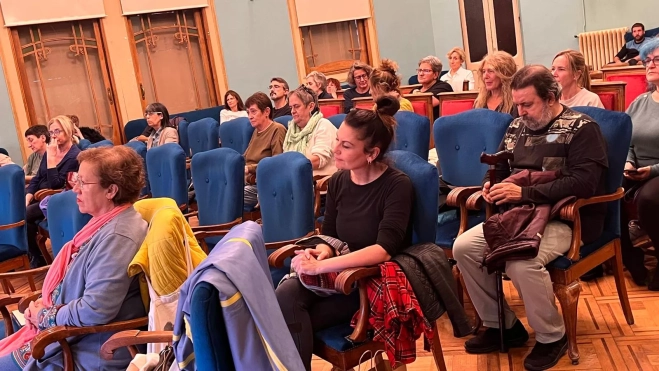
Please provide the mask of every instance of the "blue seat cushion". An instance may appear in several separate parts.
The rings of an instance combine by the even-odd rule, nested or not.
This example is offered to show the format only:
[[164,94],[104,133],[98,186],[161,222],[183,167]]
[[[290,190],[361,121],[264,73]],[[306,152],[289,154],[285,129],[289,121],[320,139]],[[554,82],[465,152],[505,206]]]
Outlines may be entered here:
[[323,343],[336,351],[343,352],[347,351],[360,345],[361,344],[354,344],[346,338],[353,332],[353,329],[348,322],[344,324],[338,325],[321,330],[314,333],[314,341]]
[[[581,247],[580,252],[580,259],[584,258],[611,242],[615,239],[620,237],[616,233],[609,231],[604,231],[597,240],[591,243],[585,245]],[[556,269],[565,270],[569,269],[573,262],[565,256],[561,256],[553,261],[547,265],[548,268],[552,268]]]
[[46,218],[38,223],[38,226],[45,230],[46,231],[48,231],[48,221]]
[[26,254],[26,252],[16,247],[16,246],[4,244],[0,244],[0,262],[3,262],[13,258],[15,258]]
[[[444,249],[451,249],[456,238],[460,227],[460,222],[459,218],[446,218],[439,223],[438,223],[436,231],[436,237],[435,244]],[[485,221],[485,212],[480,212],[478,213],[470,214],[468,217],[468,228],[472,228],[477,225]]]

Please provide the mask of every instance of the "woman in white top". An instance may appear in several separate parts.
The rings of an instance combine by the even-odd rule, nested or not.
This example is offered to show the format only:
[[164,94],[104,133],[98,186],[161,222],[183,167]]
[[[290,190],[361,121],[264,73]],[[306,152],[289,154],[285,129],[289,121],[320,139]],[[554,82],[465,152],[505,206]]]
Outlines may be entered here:
[[561,92],[560,103],[568,107],[587,106],[604,107],[598,95],[590,91],[590,77],[583,54],[574,50],[565,50],[557,54],[552,63],[552,72],[555,79],[561,87]]
[[318,107],[318,98],[314,92],[304,84],[289,94],[289,104],[291,108],[292,120],[288,125],[288,129],[284,140],[283,147],[283,152],[296,151],[306,156],[311,162],[314,176],[321,176],[332,175],[336,170],[333,152],[337,136],[337,129],[330,121],[324,118]]
[[220,111],[220,124],[240,117],[248,117],[244,104],[240,96],[234,90],[230,90],[225,93],[224,100],[226,107]]
[[462,66],[466,58],[465,52],[460,48],[455,47],[446,54],[449,62],[449,72],[443,75],[439,80],[449,83],[452,87],[454,92],[459,92],[463,91],[463,81],[469,81],[469,90],[474,90],[474,77],[472,71],[463,68]]

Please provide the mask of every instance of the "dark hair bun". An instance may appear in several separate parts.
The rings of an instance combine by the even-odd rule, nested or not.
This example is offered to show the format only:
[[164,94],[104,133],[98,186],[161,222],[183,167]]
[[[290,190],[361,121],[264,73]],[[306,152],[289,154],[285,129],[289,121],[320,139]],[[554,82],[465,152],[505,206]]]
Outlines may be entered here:
[[393,116],[400,108],[400,104],[397,98],[387,95],[381,97],[376,101],[376,105],[378,114],[383,115]]

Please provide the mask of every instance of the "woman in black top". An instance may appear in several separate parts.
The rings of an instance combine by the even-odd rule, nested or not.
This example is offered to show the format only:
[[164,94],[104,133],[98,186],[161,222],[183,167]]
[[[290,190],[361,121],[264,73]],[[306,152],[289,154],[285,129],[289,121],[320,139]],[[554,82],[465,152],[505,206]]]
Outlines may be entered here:
[[[385,96],[377,100],[377,111],[356,109],[349,113],[338,131],[334,155],[339,171],[333,175],[329,182],[323,226],[323,233],[347,243],[351,253],[336,257],[332,248],[323,244],[299,252],[292,260],[292,266],[296,272],[312,275],[330,272],[336,272],[355,267],[376,265],[386,261],[411,244],[411,215],[414,193],[411,181],[405,174],[388,166],[382,159],[394,136],[396,122],[392,115],[399,109],[399,102],[391,96]],[[355,292],[348,296],[342,295],[319,296],[305,288],[296,277],[283,281],[276,291],[278,301],[306,368],[310,370],[313,345],[313,333],[322,329],[348,322],[359,308],[359,294]]]

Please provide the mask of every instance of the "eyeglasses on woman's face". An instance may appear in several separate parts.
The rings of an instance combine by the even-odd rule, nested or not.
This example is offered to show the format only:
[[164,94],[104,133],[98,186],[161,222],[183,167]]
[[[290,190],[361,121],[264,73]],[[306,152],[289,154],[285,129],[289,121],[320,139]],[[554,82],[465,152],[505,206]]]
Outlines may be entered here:
[[148,111],[144,113],[144,117],[147,118],[148,118],[153,115],[162,115],[162,112],[150,112]]
[[55,137],[61,134],[63,131],[59,129],[54,129],[56,130],[49,131],[49,133],[51,137]]
[[655,67],[659,67],[659,55],[655,55],[647,58],[642,62],[645,67],[650,67],[650,64],[653,63]]

